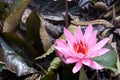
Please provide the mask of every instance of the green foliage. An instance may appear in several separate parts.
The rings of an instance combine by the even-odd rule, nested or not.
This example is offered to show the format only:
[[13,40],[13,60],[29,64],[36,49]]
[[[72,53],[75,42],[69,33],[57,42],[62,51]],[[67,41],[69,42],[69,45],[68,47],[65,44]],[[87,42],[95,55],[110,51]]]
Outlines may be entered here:
[[[56,76],[56,70],[61,66],[61,61],[59,57],[55,57],[53,55],[54,54],[54,48],[53,45],[48,49],[48,51],[44,54],[42,56],[36,58],[36,60],[38,60],[40,61],[43,60],[42,63],[41,62],[39,64],[41,65],[41,64],[44,63],[44,66],[41,66],[43,70],[43,68],[45,69],[44,66],[47,66],[48,68],[44,71],[45,73],[41,80],[56,80],[55,77]],[[45,61],[43,62],[43,61]],[[52,57],[51,56],[52,56]],[[50,59],[50,60],[49,59]],[[53,59],[53,60],[52,59]],[[52,60],[52,61],[51,61]],[[47,64],[46,64],[47,63]]]
[[60,66],[61,62],[60,58],[56,57],[55,57],[53,61],[50,63],[50,67],[48,69],[47,73],[43,76],[41,80],[57,80],[55,78],[56,74],[55,70],[57,70]]
[[50,67],[48,68],[48,72],[54,70],[56,70],[60,67],[61,61],[59,57],[55,57],[53,61],[50,63]]
[[26,34],[27,34],[27,38],[29,42],[34,43],[35,41],[40,39],[39,36],[40,20],[39,17],[35,11],[33,11],[29,16],[26,21],[26,25],[27,29]]
[[111,50],[105,54],[102,55],[98,57],[93,58],[93,60],[94,60],[99,64],[103,66],[108,69],[115,71],[118,69],[117,66],[117,54],[113,48],[109,45],[104,46],[109,49]]
[[29,16],[26,21],[27,32],[26,30],[27,35],[26,35],[28,40],[35,48],[36,49],[41,53],[45,53],[49,48],[52,44],[51,40],[45,28],[45,26],[42,18],[39,16],[38,15],[34,10]]
[[56,80],[55,76],[56,76],[55,72],[51,71],[49,72],[45,75],[43,76],[41,80]]

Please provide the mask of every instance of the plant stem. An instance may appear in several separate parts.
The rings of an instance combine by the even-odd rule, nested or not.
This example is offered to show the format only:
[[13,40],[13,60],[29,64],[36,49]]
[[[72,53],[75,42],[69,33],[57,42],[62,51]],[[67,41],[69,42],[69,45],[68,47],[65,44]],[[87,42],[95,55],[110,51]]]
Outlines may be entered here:
[[65,18],[65,27],[68,27],[69,26],[68,19],[68,2],[69,1],[65,0],[65,13],[66,11]]
[[84,68],[84,66],[82,66],[82,67],[79,74],[79,80],[88,80],[88,78]]

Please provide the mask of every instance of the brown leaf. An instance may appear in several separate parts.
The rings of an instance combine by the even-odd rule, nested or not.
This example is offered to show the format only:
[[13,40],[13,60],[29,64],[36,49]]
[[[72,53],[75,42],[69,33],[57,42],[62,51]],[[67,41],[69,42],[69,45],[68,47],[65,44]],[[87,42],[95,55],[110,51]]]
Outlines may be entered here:
[[52,44],[51,40],[46,30],[44,20],[40,17],[41,22],[40,25],[41,23],[39,34],[40,34],[40,38],[43,44],[44,51],[47,51],[50,47]]

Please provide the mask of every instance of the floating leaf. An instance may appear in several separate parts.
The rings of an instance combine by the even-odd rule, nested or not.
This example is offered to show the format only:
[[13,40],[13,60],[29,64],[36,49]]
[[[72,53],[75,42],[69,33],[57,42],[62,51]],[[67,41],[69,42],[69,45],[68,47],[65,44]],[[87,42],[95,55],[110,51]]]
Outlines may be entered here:
[[[1,37],[0,38],[0,43],[3,50],[0,55],[1,56],[4,58],[0,58],[0,60],[2,60],[5,64],[4,69],[7,69],[13,72],[14,74],[15,72],[17,76],[27,75],[28,74],[34,73],[37,71],[35,69],[28,66],[20,55],[16,53],[13,49],[9,47]],[[0,70],[2,66],[3,66],[0,62]]]
[[34,66],[34,59],[39,56],[40,56],[40,53],[39,53],[28,43],[21,39],[16,35],[11,33],[3,33],[2,36],[6,43],[18,54],[26,61],[29,65]]
[[[13,9],[10,10],[15,10],[10,13],[10,15],[5,19],[4,26],[3,26],[3,30],[4,32],[11,32],[14,31],[15,28],[16,28],[16,26],[19,24],[20,18],[25,8],[25,9],[29,2],[30,2],[30,0],[16,0],[15,3],[12,7]],[[14,9],[15,8],[15,9]]]
[[94,60],[99,64],[103,66],[108,69],[115,71],[117,70],[117,54],[113,48],[109,45],[105,46],[105,47],[110,49],[110,51],[105,54],[102,55],[94,58],[92,59]]

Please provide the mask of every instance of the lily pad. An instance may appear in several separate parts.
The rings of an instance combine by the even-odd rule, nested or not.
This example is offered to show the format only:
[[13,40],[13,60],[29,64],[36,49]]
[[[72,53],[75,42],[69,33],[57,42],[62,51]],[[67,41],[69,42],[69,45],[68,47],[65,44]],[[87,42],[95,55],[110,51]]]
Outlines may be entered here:
[[92,59],[95,61],[99,64],[103,66],[108,69],[115,71],[118,69],[117,66],[117,54],[113,48],[109,45],[107,44],[105,47],[110,49],[110,51],[105,54],[102,55],[94,58]]

